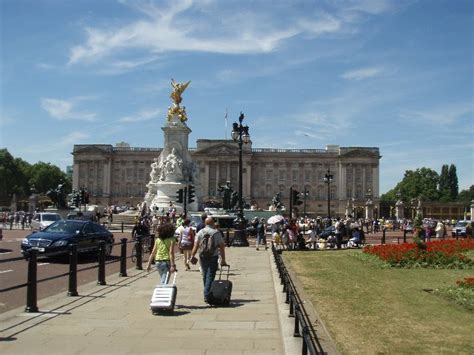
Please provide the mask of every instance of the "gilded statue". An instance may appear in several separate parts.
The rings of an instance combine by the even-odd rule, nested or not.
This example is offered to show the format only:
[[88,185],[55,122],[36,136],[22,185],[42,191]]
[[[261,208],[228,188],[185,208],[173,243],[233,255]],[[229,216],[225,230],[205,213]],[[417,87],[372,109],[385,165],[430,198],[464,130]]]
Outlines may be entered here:
[[176,83],[172,78],[171,83],[173,90],[171,94],[170,93],[170,97],[173,101],[173,105],[168,109],[168,121],[172,120],[175,115],[184,123],[187,119],[186,109],[184,106],[180,108],[180,104],[182,100],[182,94],[189,85],[191,81],[184,83]]
[[185,83],[178,83],[173,80],[175,79],[171,79],[171,84],[173,88],[173,92],[170,95],[170,97],[178,107],[182,100],[181,94],[183,93],[190,83],[192,81],[189,81]]

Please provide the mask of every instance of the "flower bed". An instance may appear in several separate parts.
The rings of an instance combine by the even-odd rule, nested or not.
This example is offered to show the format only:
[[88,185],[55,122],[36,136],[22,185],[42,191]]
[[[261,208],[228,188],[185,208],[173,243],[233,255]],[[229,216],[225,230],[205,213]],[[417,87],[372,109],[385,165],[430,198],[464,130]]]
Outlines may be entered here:
[[474,240],[470,239],[464,239],[462,240],[447,240],[433,241],[425,243],[406,243],[394,245],[369,245],[363,248],[364,253],[375,255],[392,266],[397,267],[428,267],[451,268],[470,268],[474,265],[474,261],[467,257],[463,252],[474,249]]

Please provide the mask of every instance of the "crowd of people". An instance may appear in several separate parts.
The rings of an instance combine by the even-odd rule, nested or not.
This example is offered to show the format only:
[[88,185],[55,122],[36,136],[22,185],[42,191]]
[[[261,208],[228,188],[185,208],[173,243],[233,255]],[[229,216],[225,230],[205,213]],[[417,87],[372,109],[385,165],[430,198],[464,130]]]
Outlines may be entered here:
[[0,224],[3,228],[8,229],[23,229],[31,227],[31,223],[33,216],[33,214],[22,211],[12,212],[5,211],[0,213]]

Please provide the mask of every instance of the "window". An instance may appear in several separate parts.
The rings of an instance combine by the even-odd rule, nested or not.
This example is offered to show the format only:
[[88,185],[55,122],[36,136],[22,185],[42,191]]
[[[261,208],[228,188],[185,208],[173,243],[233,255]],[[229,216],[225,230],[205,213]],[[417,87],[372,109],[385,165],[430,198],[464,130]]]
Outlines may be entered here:
[[286,171],[284,170],[279,170],[279,180],[283,181],[286,180]]

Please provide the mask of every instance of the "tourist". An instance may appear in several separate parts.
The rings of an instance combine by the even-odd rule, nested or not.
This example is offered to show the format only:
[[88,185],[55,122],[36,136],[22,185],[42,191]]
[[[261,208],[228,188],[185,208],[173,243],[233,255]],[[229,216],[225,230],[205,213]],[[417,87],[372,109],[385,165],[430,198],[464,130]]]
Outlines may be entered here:
[[146,270],[149,272],[154,259],[158,273],[159,272],[161,284],[165,284],[168,282],[169,274],[176,271],[174,248],[176,243],[174,235],[175,231],[174,225],[170,223],[166,223],[158,226],[158,234],[152,251],[149,258]]

